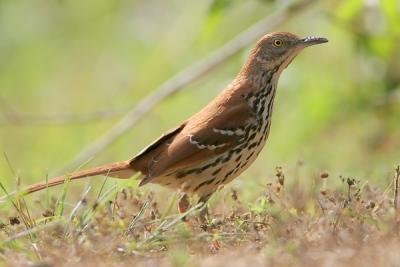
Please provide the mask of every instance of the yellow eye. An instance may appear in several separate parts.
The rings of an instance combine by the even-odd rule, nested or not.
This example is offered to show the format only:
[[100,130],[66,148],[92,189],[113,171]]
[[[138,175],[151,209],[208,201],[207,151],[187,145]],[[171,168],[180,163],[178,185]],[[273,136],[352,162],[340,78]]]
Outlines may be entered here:
[[283,45],[283,41],[279,39],[275,39],[273,42],[273,45],[276,47],[281,47]]

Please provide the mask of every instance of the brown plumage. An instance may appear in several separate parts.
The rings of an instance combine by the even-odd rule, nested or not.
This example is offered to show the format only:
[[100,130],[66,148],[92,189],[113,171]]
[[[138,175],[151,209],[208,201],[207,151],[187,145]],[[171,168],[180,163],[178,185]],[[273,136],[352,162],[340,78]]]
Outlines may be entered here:
[[106,165],[51,179],[48,183],[41,183],[28,187],[27,193],[34,192],[50,186],[61,184],[67,179],[78,179],[101,174],[118,178],[128,178],[140,172],[141,185],[149,183],[156,183],[180,190],[186,193],[195,193],[200,197],[200,201],[205,202],[218,187],[227,183],[244,171],[257,157],[264,145],[269,133],[273,103],[278,79],[283,69],[287,67],[296,55],[304,48],[311,45],[327,42],[326,38],[312,37],[300,38],[290,33],[277,32],[266,35],[260,39],[252,50],[247,60],[237,76],[219,95],[200,111],[175,128],[166,133],[130,160]]

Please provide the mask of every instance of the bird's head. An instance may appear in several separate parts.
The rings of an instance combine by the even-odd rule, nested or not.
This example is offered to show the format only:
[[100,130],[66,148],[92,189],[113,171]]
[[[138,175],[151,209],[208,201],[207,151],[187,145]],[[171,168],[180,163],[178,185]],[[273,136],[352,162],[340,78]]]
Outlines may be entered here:
[[287,67],[298,53],[306,47],[327,42],[329,41],[326,38],[310,36],[309,37],[301,38],[293,34],[285,32],[276,32],[265,35],[261,38],[251,52],[247,63],[244,70],[249,74],[256,74],[260,72],[270,71],[279,75],[283,69]]

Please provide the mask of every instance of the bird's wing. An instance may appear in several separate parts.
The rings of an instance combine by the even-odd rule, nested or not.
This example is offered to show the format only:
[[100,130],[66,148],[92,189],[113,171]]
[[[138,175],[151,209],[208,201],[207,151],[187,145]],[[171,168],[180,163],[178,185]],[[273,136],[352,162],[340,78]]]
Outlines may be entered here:
[[145,184],[154,178],[169,174],[177,170],[187,168],[215,157],[230,149],[236,144],[238,140],[244,137],[246,127],[255,121],[254,113],[245,101],[234,101],[233,103],[223,104],[216,102],[208,106],[172,132],[168,135],[163,136],[147,149],[149,153],[143,155],[137,159],[133,159],[132,165],[136,170],[135,165],[141,165],[140,170],[144,175],[144,179],[141,184]]
[[158,155],[163,153],[163,152],[172,141],[182,130],[186,124],[185,122],[177,127],[170,130],[161,136],[152,143],[146,147],[130,160],[130,164],[134,170],[138,171],[145,175],[149,174],[148,173],[149,165],[154,159]]

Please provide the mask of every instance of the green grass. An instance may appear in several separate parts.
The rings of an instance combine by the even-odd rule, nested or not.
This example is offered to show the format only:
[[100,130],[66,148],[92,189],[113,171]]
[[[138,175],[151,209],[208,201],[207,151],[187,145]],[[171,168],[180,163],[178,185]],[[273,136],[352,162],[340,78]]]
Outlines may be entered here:
[[[67,266],[78,263],[84,265],[97,264],[101,266],[118,265],[146,266],[152,262],[165,266],[199,266],[204,263],[216,266],[223,264],[268,264],[272,266],[320,266],[329,263],[344,266],[362,266],[362,258],[372,254],[377,256],[369,258],[369,264],[386,265],[397,262],[395,251],[399,248],[399,227],[398,212],[394,206],[394,182],[380,187],[350,177],[333,177],[326,173],[314,178],[314,186],[307,188],[286,184],[286,180],[303,178],[278,167],[273,181],[264,183],[261,193],[253,196],[253,201],[242,200],[241,191],[231,187],[218,192],[209,205],[210,211],[206,224],[198,220],[198,207],[194,206],[184,214],[178,214],[170,208],[177,198],[171,196],[169,203],[164,196],[130,187],[119,189],[112,185],[103,191],[103,187],[90,198],[89,193],[93,189],[89,186],[75,203],[66,200],[69,186],[64,185],[61,195],[57,198],[51,197],[50,213],[40,198],[29,196],[29,208],[25,200],[8,200],[15,208],[1,213],[0,251],[3,263],[10,266],[45,263],[50,265]],[[400,169],[393,173],[394,181],[400,179]],[[339,186],[329,186],[334,179],[340,180]]]

